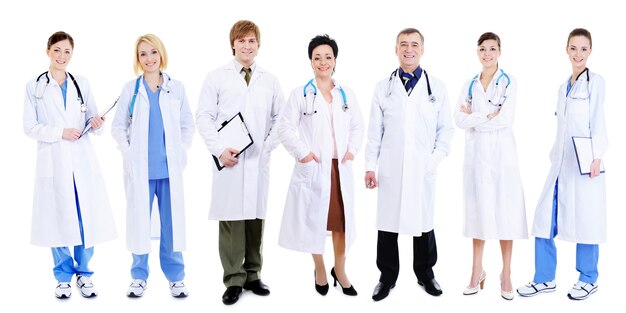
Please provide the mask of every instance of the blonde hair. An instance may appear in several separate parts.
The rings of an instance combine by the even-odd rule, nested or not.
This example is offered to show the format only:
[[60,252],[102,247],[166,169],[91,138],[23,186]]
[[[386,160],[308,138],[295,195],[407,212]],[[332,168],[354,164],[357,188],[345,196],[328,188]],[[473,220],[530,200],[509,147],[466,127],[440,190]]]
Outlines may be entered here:
[[139,58],[139,47],[140,43],[145,42],[153,46],[159,52],[160,58],[160,70],[166,70],[168,61],[167,53],[162,41],[155,35],[151,34],[146,34],[139,37],[136,41],[135,47],[134,70],[137,75],[143,71]]

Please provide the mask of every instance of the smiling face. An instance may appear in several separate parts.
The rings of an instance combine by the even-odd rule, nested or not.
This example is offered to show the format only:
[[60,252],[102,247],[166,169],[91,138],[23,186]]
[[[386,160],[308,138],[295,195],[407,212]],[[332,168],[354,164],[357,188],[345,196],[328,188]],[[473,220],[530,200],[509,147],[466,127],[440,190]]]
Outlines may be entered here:
[[51,45],[49,49],[48,48],[46,52],[50,59],[50,69],[53,70],[63,71],[64,72],[72,57],[73,48],[69,40],[65,39],[66,40],[59,41]]
[[574,36],[569,39],[568,44],[566,51],[568,55],[574,69],[582,70],[586,67],[586,63],[588,58],[592,51],[591,46],[590,40],[586,37],[581,35],[582,36]]
[[158,50],[152,45],[145,41],[139,43],[137,48],[138,58],[139,62],[144,73],[151,73],[160,72],[161,64],[161,56]]
[[250,67],[254,63],[254,59],[258,52],[259,44],[257,39],[254,33],[248,33],[245,37],[234,39],[233,46],[234,53],[236,61],[245,67]]
[[485,40],[479,45],[477,53],[479,60],[484,68],[490,68],[497,67],[499,57],[501,53],[499,46],[497,41],[493,39],[488,39],[490,40]]
[[316,78],[328,78],[332,76],[335,67],[336,61],[332,48],[328,45],[320,45],[313,49],[312,53],[311,64]]
[[423,46],[423,41],[419,33],[410,33],[408,34],[400,34],[397,40],[395,51],[400,63],[401,68],[406,72],[413,72],[419,66],[420,60],[422,56],[424,51]]

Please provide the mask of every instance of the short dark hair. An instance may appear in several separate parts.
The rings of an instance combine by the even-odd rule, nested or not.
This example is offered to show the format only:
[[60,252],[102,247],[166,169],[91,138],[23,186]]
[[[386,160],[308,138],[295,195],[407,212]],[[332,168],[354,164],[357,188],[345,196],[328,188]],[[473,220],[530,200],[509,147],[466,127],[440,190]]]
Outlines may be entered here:
[[592,46],[592,39],[591,35],[589,31],[583,28],[576,28],[570,32],[569,37],[568,35],[567,45],[569,45],[569,42],[572,37],[578,36],[582,36],[586,37],[589,41],[590,45],[590,49]]
[[69,40],[71,46],[73,50],[74,46],[74,41],[72,37],[67,33],[63,31],[58,31],[51,35],[48,40],[47,45],[47,50],[49,50],[53,44],[65,40]]
[[408,35],[414,33],[415,33],[419,34],[423,45],[424,41],[424,37],[421,33],[420,31],[415,28],[405,28],[399,32],[396,38],[396,43],[397,45],[400,36],[403,35]]
[[481,35],[478,40],[477,45],[480,46],[484,41],[489,40],[494,40],[496,41],[499,48],[501,48],[501,42],[500,37],[496,34],[492,32],[486,32]]
[[335,58],[337,58],[338,54],[338,46],[335,40],[331,38],[326,34],[322,35],[319,35],[312,38],[309,44],[308,49],[308,56],[311,61],[312,57],[312,54],[314,49],[319,46],[324,45],[329,45],[331,48],[333,52]]

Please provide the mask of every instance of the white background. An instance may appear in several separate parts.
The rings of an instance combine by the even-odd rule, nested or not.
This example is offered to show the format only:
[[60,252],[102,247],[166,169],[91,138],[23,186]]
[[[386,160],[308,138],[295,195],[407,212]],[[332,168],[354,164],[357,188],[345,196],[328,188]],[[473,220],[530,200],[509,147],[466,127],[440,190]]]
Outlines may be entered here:
[[[413,311],[440,310],[533,312],[545,308],[562,311],[606,310],[611,302],[618,301],[626,279],[621,258],[625,241],[623,202],[619,180],[624,174],[624,137],[619,118],[624,115],[624,100],[618,96],[626,82],[623,77],[625,44],[622,37],[626,24],[613,1],[285,1],[109,1],[65,1],[14,1],[0,10],[0,27],[3,31],[0,60],[4,64],[0,84],[2,91],[0,126],[3,157],[0,169],[4,217],[0,219],[0,236],[3,249],[0,266],[5,272],[0,283],[0,309],[60,311],[108,312],[112,309],[133,310],[233,312],[282,310],[315,311]],[[93,140],[117,222],[118,239],[98,246],[91,264],[100,294],[96,299],[82,299],[75,287],[73,297],[66,301],[55,300],[50,249],[29,245],[36,143],[23,134],[21,121],[25,83],[47,69],[49,61],[45,53],[47,39],[54,31],[65,30],[75,38],[74,56],[67,70],[88,77],[100,108],[106,107],[118,96],[124,83],[135,78],[132,69],[135,38],[151,32],[163,39],[169,54],[169,74],[185,84],[194,113],[204,75],[232,59],[228,35],[231,25],[239,19],[250,19],[259,25],[262,35],[257,63],[278,76],[286,97],[291,89],[304,84],[312,75],[306,48],[311,37],[326,32],[339,43],[336,78],[356,92],[367,124],[373,87],[399,65],[393,49],[397,32],[406,27],[416,27],[425,35],[425,51],[421,65],[446,83],[452,107],[464,82],[481,70],[476,55],[476,41],[482,32],[493,31],[502,37],[501,68],[517,78],[519,91],[515,129],[530,228],[536,202],[549,168],[548,154],[555,135],[557,89],[572,72],[565,50],[567,35],[575,26],[590,29],[594,44],[588,67],[606,78],[606,114],[611,148],[606,155],[609,241],[600,248],[598,293],[586,301],[573,302],[565,294],[579,276],[575,269],[575,244],[558,241],[557,291],[552,294],[507,302],[499,297],[500,252],[497,242],[487,242],[485,254],[486,289],[473,297],[460,294],[468,282],[471,268],[471,240],[462,236],[462,189],[463,130],[456,131],[450,156],[439,167],[435,225],[439,255],[435,273],[445,293],[440,298],[431,297],[418,287],[412,269],[412,245],[409,238],[400,236],[401,270],[397,286],[386,300],[374,304],[370,297],[379,275],[375,262],[376,239],[375,216],[376,192],[362,188],[363,155],[359,153],[355,160],[358,238],[348,254],[347,271],[360,296],[353,298],[342,295],[338,287],[322,298],[314,290],[312,257],[278,247],[278,231],[293,161],[281,146],[273,155],[267,220],[265,232],[263,280],[271,287],[272,295],[262,298],[246,292],[235,306],[227,307],[220,302],[224,289],[217,245],[217,222],[208,220],[212,161],[200,137],[196,135],[185,176],[188,250],[184,253],[190,297],[182,300],[170,298],[166,280],[159,269],[157,252],[150,256],[152,271],[144,298],[130,300],[124,295],[130,280],[131,257],[124,244],[125,207],[120,156],[108,131]],[[533,239],[515,241],[512,279],[516,288],[533,277]],[[333,263],[330,238],[326,255],[328,272]]]

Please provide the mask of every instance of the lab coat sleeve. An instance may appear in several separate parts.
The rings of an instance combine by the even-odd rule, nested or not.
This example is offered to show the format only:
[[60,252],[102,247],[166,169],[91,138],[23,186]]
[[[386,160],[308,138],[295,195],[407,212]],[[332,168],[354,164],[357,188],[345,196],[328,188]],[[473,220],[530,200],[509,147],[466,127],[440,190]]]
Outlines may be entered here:
[[201,137],[204,141],[210,153],[219,158],[226,148],[225,144],[220,140],[215,122],[218,116],[219,94],[219,83],[209,74],[204,81],[199,100],[196,115],[196,126]]
[[352,153],[355,157],[361,147],[363,139],[364,130],[363,119],[359,104],[353,92],[349,90],[349,110],[351,110],[351,114],[350,127],[348,139],[347,151]]
[[62,140],[63,127],[43,124],[39,122],[38,117],[37,108],[36,110],[37,101],[34,94],[36,83],[29,83],[26,88],[23,117],[23,128],[26,135],[38,141],[50,143]]
[[129,88],[128,84],[123,87],[117,103],[114,117],[111,126],[111,135],[118,145],[118,148],[123,154],[130,149],[130,117],[129,108],[132,95],[132,92]]
[[608,137],[607,135],[604,108],[605,92],[605,83],[602,77],[598,75],[594,75],[593,79],[590,82],[590,128],[592,139],[592,146],[595,159],[602,159],[608,147]]
[[468,129],[473,128],[488,121],[486,114],[479,112],[473,112],[469,114],[460,111],[462,105],[468,105],[466,100],[468,88],[470,83],[468,81],[464,86],[457,101],[454,112],[454,119],[457,127],[464,129]]
[[375,92],[372,100],[368,130],[368,134],[365,152],[365,171],[376,171],[379,157],[381,144],[384,133],[383,113],[381,97],[382,89],[379,85]]
[[285,105],[285,101],[283,92],[281,87],[277,79],[276,79],[274,83],[272,104],[271,109],[270,116],[270,120],[271,118],[269,131],[267,135],[266,141],[264,146],[267,146],[267,151],[271,151],[275,149],[281,142],[276,129],[280,116],[280,112]]
[[442,104],[439,111],[437,125],[434,149],[433,150],[432,155],[436,162],[438,163],[446,156],[450,153],[451,143],[454,132],[454,124],[451,112],[450,111],[450,107],[446,89],[442,86]]
[[181,90],[182,98],[180,112],[181,141],[182,147],[186,150],[190,148],[193,140],[193,136],[195,132],[195,128],[193,115],[191,111],[190,106],[186,92],[184,87],[181,83]]
[[511,127],[513,123],[515,114],[517,89],[516,80],[512,77],[509,87],[506,88],[506,99],[502,106],[498,115],[482,124],[475,127],[475,130],[481,132],[489,132],[499,130],[505,128]]
[[279,121],[277,127],[277,134],[281,142],[289,153],[299,161],[311,152],[310,148],[305,143],[299,139],[298,132],[301,117],[300,108],[305,99],[302,94],[297,91],[301,89],[296,88],[292,92],[280,115]]

